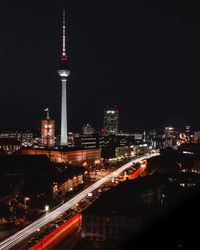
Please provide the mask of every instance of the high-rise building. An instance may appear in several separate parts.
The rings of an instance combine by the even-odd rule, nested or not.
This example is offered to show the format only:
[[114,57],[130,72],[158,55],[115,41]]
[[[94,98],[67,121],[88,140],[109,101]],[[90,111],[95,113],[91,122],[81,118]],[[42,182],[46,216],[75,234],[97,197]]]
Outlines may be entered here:
[[68,139],[67,130],[68,132],[67,125],[67,96],[66,89],[67,77],[69,76],[70,72],[70,71],[67,64],[68,58],[66,52],[66,46],[65,48],[66,42],[66,33],[65,14],[65,10],[63,10],[63,24],[62,29],[63,27],[62,44],[62,54],[60,60],[60,67],[58,71],[58,73],[61,78],[62,91],[61,108],[61,128],[60,145],[63,146],[67,146],[68,144]]
[[54,147],[55,143],[55,120],[50,119],[49,113],[49,109],[45,109],[46,113],[47,112],[46,118],[47,119],[41,120],[41,146],[50,148]]
[[119,124],[118,126],[119,120],[119,111],[115,108],[113,109],[106,109],[104,112],[104,133],[105,135],[112,134],[116,134],[114,135],[118,134]]

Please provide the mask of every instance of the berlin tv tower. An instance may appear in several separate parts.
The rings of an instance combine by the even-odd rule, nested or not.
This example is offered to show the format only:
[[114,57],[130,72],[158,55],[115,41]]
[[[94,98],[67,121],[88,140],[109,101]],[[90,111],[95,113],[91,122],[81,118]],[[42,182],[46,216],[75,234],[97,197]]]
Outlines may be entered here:
[[60,67],[58,71],[58,73],[61,78],[62,90],[61,109],[61,132],[60,145],[63,146],[67,146],[68,144],[67,125],[67,98],[66,89],[67,77],[69,76],[70,72],[69,68],[68,70],[67,62],[68,58],[66,54],[66,31],[65,14],[65,10],[63,10],[63,23],[62,27],[63,31],[62,38],[62,54],[60,58]]

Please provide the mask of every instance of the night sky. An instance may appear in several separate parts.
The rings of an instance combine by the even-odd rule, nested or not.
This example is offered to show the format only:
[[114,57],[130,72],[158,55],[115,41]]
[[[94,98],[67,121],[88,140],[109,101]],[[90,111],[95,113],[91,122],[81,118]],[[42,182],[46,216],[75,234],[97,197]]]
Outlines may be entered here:
[[51,117],[55,119],[58,128],[60,123],[60,111],[61,85],[57,72],[61,50],[61,37],[62,9],[66,8],[68,17],[67,27],[68,31],[67,46],[71,74],[68,80],[68,118],[70,131],[80,131],[83,125],[88,122],[97,129],[101,128],[103,123],[103,111],[107,105],[111,106],[118,105],[120,114],[120,129],[124,131],[130,131],[147,128],[159,128],[166,125],[181,126],[190,125],[195,128],[200,129],[199,109],[200,103],[199,95],[200,91],[200,19],[199,8],[188,1],[160,1],[156,2],[148,1],[88,0],[54,1],[40,0],[42,1],[1,1],[0,8],[0,128],[36,128],[40,126],[40,119],[44,117],[44,108],[49,107]]

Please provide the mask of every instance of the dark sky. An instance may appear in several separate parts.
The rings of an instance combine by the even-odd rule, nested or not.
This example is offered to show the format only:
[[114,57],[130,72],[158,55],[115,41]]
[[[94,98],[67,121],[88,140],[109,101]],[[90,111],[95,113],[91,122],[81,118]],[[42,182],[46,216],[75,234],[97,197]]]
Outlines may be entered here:
[[200,88],[200,16],[198,7],[193,5],[188,1],[162,1],[154,2],[150,1],[84,0],[58,1],[43,0],[39,1],[1,1],[0,8],[0,128],[35,128],[40,126],[40,118],[44,117],[44,108],[49,106],[52,119],[56,119],[58,128],[60,121],[60,98],[61,86],[57,72],[61,46],[61,17],[62,7],[68,11],[68,37],[67,44],[71,73],[68,82],[68,111],[69,129],[73,131],[81,130],[83,124],[88,122],[97,128],[101,128],[103,120],[103,110],[107,105],[111,106],[118,105],[120,112],[120,128],[124,131],[147,128],[158,128],[166,125],[183,126],[189,124],[196,128],[200,127],[199,112],[200,100],[199,96]]

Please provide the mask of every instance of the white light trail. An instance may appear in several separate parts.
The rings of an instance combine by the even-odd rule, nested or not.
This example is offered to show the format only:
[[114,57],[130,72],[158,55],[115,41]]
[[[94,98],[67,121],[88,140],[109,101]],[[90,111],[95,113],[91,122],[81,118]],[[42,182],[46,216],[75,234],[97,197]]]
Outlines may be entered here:
[[0,243],[0,250],[5,250],[9,249],[28,237],[29,236],[34,233],[37,229],[42,227],[47,224],[53,221],[60,215],[67,211],[77,203],[78,203],[83,199],[88,196],[88,193],[92,193],[93,191],[97,189],[106,182],[119,175],[125,170],[129,168],[133,165],[133,162],[136,163],[154,156],[159,155],[158,153],[153,153],[155,154],[149,154],[148,156],[144,156],[131,161],[114,171],[107,175],[90,186],[84,190],[82,191],[70,200],[53,210],[46,214],[29,225],[23,229],[9,237]]

